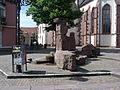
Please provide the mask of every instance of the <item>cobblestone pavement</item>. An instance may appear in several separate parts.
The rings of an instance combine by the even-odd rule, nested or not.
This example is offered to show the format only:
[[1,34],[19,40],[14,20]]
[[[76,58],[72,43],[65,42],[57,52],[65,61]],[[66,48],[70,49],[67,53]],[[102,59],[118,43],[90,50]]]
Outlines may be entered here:
[[101,48],[101,53],[102,51],[101,56],[101,57],[105,58],[106,57],[108,59],[113,60],[120,61],[119,57],[120,59],[120,48]]
[[87,62],[89,63],[84,66],[80,66],[80,68],[86,71],[96,71],[94,72],[99,71],[113,72],[120,72],[120,61],[118,61],[107,59],[95,58],[97,59],[92,59]]
[[71,77],[55,78],[36,78],[26,79],[28,78],[24,79],[6,79],[1,73],[0,76],[0,90],[13,90],[12,88],[16,88],[15,90],[42,90],[40,89],[46,90],[50,89],[51,90],[56,90],[54,89],[59,90],[82,90],[80,89],[85,90],[120,90],[120,78],[118,78],[111,76],[101,76],[85,77]]
[[[71,77],[53,78],[38,78],[14,79],[6,79],[1,73],[0,76],[0,90],[36,90],[42,90],[40,89],[47,90],[83,90],[120,90],[120,78],[119,78],[112,76],[101,76],[83,77]],[[114,50],[112,50],[102,49],[101,54],[102,55],[98,57],[100,58],[95,58],[88,61],[86,65],[82,66],[79,67],[80,71],[105,71],[120,72],[120,58],[119,60],[120,53],[120,49]],[[11,55],[0,55],[0,67],[1,69],[4,68],[4,70],[9,71],[7,72],[11,71],[11,59],[12,59]],[[56,66],[47,66],[50,68],[46,68],[46,66],[44,65],[40,65],[30,64],[29,66],[29,70],[33,70],[44,71],[47,69],[51,72],[57,70],[55,69],[51,68]],[[32,59],[43,57],[49,54],[46,52],[39,52],[35,53],[30,53],[27,55],[29,59],[30,58],[34,58]],[[62,72],[61,69],[60,72]],[[41,67],[43,68],[38,68]],[[67,72],[69,71],[64,71]]]
[[[120,54],[120,49],[101,49],[101,56],[100,56],[97,58],[93,58],[87,61],[89,62],[85,63],[87,64],[83,66],[80,66],[78,70],[81,72],[86,71],[107,71],[116,72],[120,72],[120,58],[119,60]],[[60,73],[70,73],[69,71],[61,70],[56,67],[57,66],[44,65],[28,64],[28,70],[34,71],[34,70],[39,72],[40,70],[43,73],[57,73],[55,72]],[[11,72],[12,70],[12,56],[10,55],[0,55],[0,69],[2,69],[6,72]],[[27,58],[37,59],[44,57],[50,53],[51,50],[52,52],[52,49],[44,49],[37,52],[31,53],[29,53],[27,54]]]
[[89,60],[88,61],[86,65],[84,66],[80,66],[81,69],[88,71],[107,71],[116,72],[120,72],[120,48],[101,48],[101,55],[97,57],[99,58],[93,58]]

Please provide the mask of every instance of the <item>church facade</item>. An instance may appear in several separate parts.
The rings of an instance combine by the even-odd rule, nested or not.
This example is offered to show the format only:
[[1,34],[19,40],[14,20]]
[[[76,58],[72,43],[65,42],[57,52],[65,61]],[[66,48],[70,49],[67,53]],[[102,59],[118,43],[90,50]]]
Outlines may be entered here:
[[80,41],[81,45],[89,44],[93,44],[94,46],[115,47],[120,47],[120,0],[83,0],[81,4],[80,5],[80,10],[84,12],[84,13],[80,20]]

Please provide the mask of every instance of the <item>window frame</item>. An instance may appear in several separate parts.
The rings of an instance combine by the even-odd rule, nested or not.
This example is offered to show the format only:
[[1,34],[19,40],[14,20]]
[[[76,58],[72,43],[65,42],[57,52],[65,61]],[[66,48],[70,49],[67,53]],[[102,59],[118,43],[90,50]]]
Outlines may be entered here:
[[[109,4],[106,4],[103,6],[103,8],[102,8],[102,34],[111,34],[111,6]],[[105,29],[105,25],[107,24],[105,23],[106,21],[105,20],[108,20],[108,19],[106,19],[105,15],[104,15],[104,11],[108,9],[105,9],[106,6],[109,6],[109,27],[110,29],[109,29],[109,33],[107,29]],[[108,17],[107,18],[108,18]]]

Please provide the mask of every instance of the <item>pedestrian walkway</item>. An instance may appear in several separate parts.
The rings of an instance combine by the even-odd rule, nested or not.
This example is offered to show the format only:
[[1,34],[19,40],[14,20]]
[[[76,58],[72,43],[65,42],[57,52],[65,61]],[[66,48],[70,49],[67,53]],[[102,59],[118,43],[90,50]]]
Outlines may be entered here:
[[2,88],[2,90],[9,90],[7,89],[12,90],[49,90],[47,89],[52,90],[119,90],[120,88],[120,82],[115,82],[117,83],[109,83],[99,84],[101,83],[97,84],[89,84],[85,85],[87,84],[83,85],[76,84],[62,85],[50,85],[44,86],[46,85],[39,86],[35,86],[31,87],[27,86],[15,86],[9,87],[7,86]]
[[100,57],[103,58],[113,60],[120,61],[120,48],[101,48],[101,52],[102,52]]
[[[114,73],[112,72],[114,72],[118,75],[119,75],[120,69],[120,61],[119,57],[120,49],[113,49],[101,48],[101,56],[100,56],[97,58],[93,58],[89,59],[87,63],[85,64],[87,65],[82,66],[78,66],[78,67],[77,71],[72,72],[68,70],[64,70],[60,69],[56,66],[51,64],[38,64],[28,63],[28,68],[27,72],[21,73],[12,73],[12,56],[11,54],[7,55],[0,55],[0,71],[5,75],[6,75],[7,78],[22,78],[39,77],[53,77],[74,76],[78,75],[76,76],[88,76],[92,75],[90,76],[97,75],[108,75],[112,74],[114,75]],[[32,52],[33,51],[29,51],[28,55],[27,53],[27,58],[31,58],[33,59],[46,57],[44,56],[49,55],[50,51],[54,50],[54,48],[49,48],[47,49],[43,49],[38,51],[39,50]],[[109,49],[109,53],[108,51]]]

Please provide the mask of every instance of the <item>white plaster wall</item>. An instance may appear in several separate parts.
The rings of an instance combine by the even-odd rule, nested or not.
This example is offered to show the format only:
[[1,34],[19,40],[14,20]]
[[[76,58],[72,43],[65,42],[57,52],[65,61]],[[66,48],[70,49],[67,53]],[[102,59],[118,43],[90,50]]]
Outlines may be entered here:
[[[116,33],[116,3],[115,3],[115,0],[103,0],[101,1],[101,11],[103,6],[104,6],[105,4],[109,4],[111,6],[111,34]],[[102,29],[101,29],[101,32],[102,32]],[[102,17],[101,17],[102,20]],[[102,24],[102,22],[101,23]],[[101,13],[102,14],[102,13]],[[102,15],[101,15],[102,16]]]
[[75,28],[68,29],[67,36],[70,36],[70,33],[73,32],[75,33],[75,42],[77,46],[79,44],[79,40],[80,40],[78,36],[79,33],[76,31],[78,31],[78,27],[73,27]]
[[[75,33],[75,43],[76,45],[80,45],[80,36],[79,35],[80,33],[77,26],[69,29],[68,30],[68,31],[66,35],[69,36],[70,36],[70,33],[73,32]],[[77,22],[78,24],[78,19],[74,20],[75,25]]]
[[94,45],[94,36],[91,36],[91,44]]
[[111,38],[111,46],[117,47],[116,46],[116,38],[117,36],[116,35],[112,35]]
[[[106,4],[109,4],[111,7],[111,34],[113,35],[102,35],[101,39],[102,38],[103,40],[104,38],[104,42],[102,39],[100,42],[102,47],[103,46],[105,45],[110,46],[116,46],[116,34],[115,36],[116,30],[116,5],[115,0],[102,0],[101,3],[101,9],[102,11],[102,7]],[[102,33],[102,21],[101,24],[101,28],[100,32]],[[102,12],[101,14],[101,20],[102,18]],[[106,41],[105,41],[105,40],[108,40],[110,41]],[[108,42],[108,44],[106,43]],[[105,44],[104,45],[104,43],[105,43]]]
[[97,35],[97,45],[99,46],[100,41],[99,37],[101,36]]
[[[95,36],[93,34],[91,37],[91,44],[95,46]],[[97,45],[99,45],[99,35],[97,35]]]
[[116,40],[115,42],[116,38],[116,35],[101,35],[100,40],[101,41],[100,44],[102,46],[111,46],[115,47],[116,45]]
[[100,41],[100,46],[107,46],[111,45],[111,35],[101,35],[100,39],[101,43]]
[[47,39],[46,41],[47,37],[47,34],[45,30],[46,24],[40,24],[38,27],[38,43],[43,45],[47,43]]

